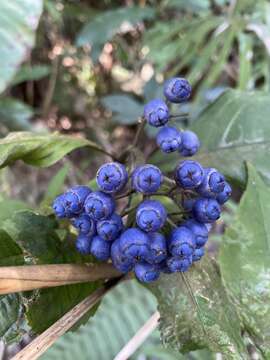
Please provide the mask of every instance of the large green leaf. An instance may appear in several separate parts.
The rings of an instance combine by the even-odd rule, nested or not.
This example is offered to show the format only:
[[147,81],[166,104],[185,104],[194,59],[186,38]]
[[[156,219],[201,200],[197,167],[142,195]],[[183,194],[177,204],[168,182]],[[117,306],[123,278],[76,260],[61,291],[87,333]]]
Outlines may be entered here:
[[[270,158],[268,155],[270,147],[270,123],[268,120],[270,109],[270,95],[266,93],[256,92],[241,92],[234,90],[228,90],[209,106],[205,110],[193,124],[190,128],[196,132],[200,139],[202,146],[198,154],[195,158],[206,166],[214,166],[223,172],[227,176],[238,180],[244,182],[246,173],[244,163],[247,160],[255,163],[260,172],[270,181]],[[179,160],[179,155],[161,156],[160,152],[151,160],[160,164],[163,169],[171,171]]]
[[23,65],[16,74],[12,81],[13,86],[26,81],[32,81],[39,80],[49,75],[50,73],[50,67],[46,65],[32,65],[34,66],[27,65]]
[[29,132],[14,132],[0,140],[0,167],[7,166],[17,160],[22,160],[29,165],[44,167],[49,166],[55,163],[67,154],[76,149],[87,146],[88,147],[100,151],[100,147],[92,141],[82,138],[67,136],[56,133],[52,134],[42,134],[40,135]]
[[34,44],[35,35],[35,31],[37,27],[42,10],[42,0],[15,0],[11,1],[0,1],[0,42],[1,46],[0,51],[0,94],[4,90],[15,74],[20,64],[25,58]]
[[66,360],[77,358],[81,360],[94,359],[105,360],[113,358],[136,332],[155,311],[156,307],[156,301],[153,295],[139,284],[135,279],[131,281],[126,281],[113,289],[109,294],[104,297],[98,310],[94,317],[89,320],[86,326],[80,328],[76,334],[67,334],[61,337],[44,355],[42,359],[47,360],[60,358]]
[[8,97],[6,98],[0,99],[0,122],[2,123],[10,130],[16,131],[21,130],[31,130],[31,125],[29,121],[32,116],[33,116],[33,112],[32,108],[25,104],[20,101]]
[[196,300],[197,306],[195,306],[195,301],[191,296],[191,292],[180,274],[163,275],[158,281],[153,284],[150,288],[156,296],[158,301],[161,318],[160,325],[162,338],[164,343],[183,353],[202,348],[207,348],[214,352],[218,352],[223,354],[225,359],[240,359],[245,358],[246,352],[242,338],[239,318],[227,295],[222,283],[216,263],[209,260],[206,255],[201,262],[193,266],[191,270],[184,275],[190,286]]
[[269,329],[270,317],[270,283],[269,279],[270,267],[270,189],[264,183],[253,166],[249,165],[248,170],[248,182],[246,190],[242,198],[236,214],[235,220],[226,231],[221,248],[220,257],[220,263],[223,280],[226,286],[234,296],[235,303],[239,308],[239,313],[246,330],[249,334],[257,347],[265,358],[270,359],[270,333]]

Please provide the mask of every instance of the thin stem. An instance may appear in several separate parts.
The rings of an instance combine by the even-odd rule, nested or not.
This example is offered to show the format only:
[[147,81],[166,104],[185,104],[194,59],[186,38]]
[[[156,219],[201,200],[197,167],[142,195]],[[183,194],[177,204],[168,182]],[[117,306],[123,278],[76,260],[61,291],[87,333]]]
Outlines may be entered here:
[[187,113],[181,113],[179,114],[172,114],[168,117],[171,119],[174,118],[183,118],[181,117],[185,118],[189,117],[189,114]]
[[119,161],[119,159],[114,155],[103,148],[104,147],[99,146],[95,148],[97,150],[108,156],[114,160],[115,161]]
[[121,217],[123,217],[127,215],[133,211],[137,208],[137,204],[136,206],[131,207],[125,210],[121,213]]
[[145,119],[142,117],[141,116],[138,120],[139,123],[135,136],[131,149],[132,149],[137,146],[138,143],[143,130],[146,123]]
[[167,185],[175,187],[176,185],[175,181],[166,176],[164,176],[164,183]]
[[175,221],[171,220],[168,216],[166,220],[167,222],[168,223],[172,226],[172,227],[177,228],[177,225],[173,222]]
[[118,200],[129,196],[133,194],[134,193],[136,192],[134,190],[130,190],[125,193],[119,195],[115,197],[115,200]]

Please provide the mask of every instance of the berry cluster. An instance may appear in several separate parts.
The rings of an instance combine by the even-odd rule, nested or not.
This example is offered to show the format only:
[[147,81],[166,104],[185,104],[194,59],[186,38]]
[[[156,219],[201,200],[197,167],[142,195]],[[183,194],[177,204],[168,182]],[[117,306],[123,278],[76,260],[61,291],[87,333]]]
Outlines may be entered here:
[[[123,164],[116,162],[107,163],[101,166],[97,172],[96,179],[99,191],[92,191],[88,186],[75,186],[55,199],[53,206],[56,215],[60,218],[69,218],[79,234],[76,241],[76,249],[83,254],[91,254],[101,261],[111,260],[116,269],[123,273],[133,270],[137,278],[143,282],[150,282],[156,280],[162,272],[170,273],[187,271],[193,262],[200,260],[204,254],[204,249],[212,223],[220,217],[221,205],[227,201],[231,194],[231,187],[226,181],[223,175],[213,168],[203,168],[198,162],[191,160],[182,160],[177,166],[174,173],[174,180],[169,180],[170,188],[166,194],[174,200],[179,209],[179,213],[176,220],[172,221],[172,214],[168,213],[164,205],[155,199],[162,185],[167,179],[162,173],[159,168],[151,164],[144,164],[128,171]],[[179,151],[182,156],[191,156],[198,151],[200,144],[196,134],[190,131],[182,131],[166,125],[170,118],[168,106],[164,101],[157,99],[146,104],[144,112],[144,118],[150,125],[161,128],[157,136],[157,143],[163,152]],[[178,103],[188,99],[192,89],[186,79],[174,78],[165,82],[164,93],[167,101]],[[143,200],[134,210],[136,214],[135,218],[136,226],[130,227],[125,226],[128,212],[116,213],[118,206],[117,201],[125,195],[130,196],[135,192],[143,195]],[[164,226],[167,222],[170,230],[165,236]],[[177,195],[181,195],[181,202],[177,201]]]

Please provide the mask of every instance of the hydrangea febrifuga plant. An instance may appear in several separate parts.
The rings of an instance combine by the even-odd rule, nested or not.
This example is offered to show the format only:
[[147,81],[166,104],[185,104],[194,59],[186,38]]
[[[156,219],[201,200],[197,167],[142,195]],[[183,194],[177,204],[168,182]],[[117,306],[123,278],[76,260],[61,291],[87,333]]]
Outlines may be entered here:
[[[231,194],[231,187],[220,172],[213,168],[204,168],[199,162],[183,158],[193,156],[199,150],[200,142],[196,134],[191,131],[181,131],[174,127],[168,125],[171,117],[169,103],[181,103],[191,96],[191,87],[187,80],[182,78],[172,78],[164,83],[164,99],[154,99],[145,105],[141,123],[133,145],[121,159],[103,164],[97,171],[96,180],[99,189],[95,191],[84,185],[74,186],[54,200],[53,208],[57,218],[68,218],[79,233],[75,245],[80,254],[91,254],[98,260],[112,263],[119,272],[124,274],[133,271],[139,281],[148,283],[157,280],[161,273],[185,272],[204,255],[209,230],[214,222],[219,219],[222,205],[228,200]],[[146,123],[159,129],[156,138],[157,145],[164,154],[175,152],[179,152],[179,163],[174,170],[174,176],[171,178],[162,173],[158,167],[152,164],[137,164],[133,157],[141,129]],[[175,204],[178,211],[170,213],[159,198],[169,197]],[[136,195],[138,200],[136,205],[132,206],[132,200]],[[181,201],[176,200],[180,193]],[[126,197],[127,200],[123,208],[123,202]]]

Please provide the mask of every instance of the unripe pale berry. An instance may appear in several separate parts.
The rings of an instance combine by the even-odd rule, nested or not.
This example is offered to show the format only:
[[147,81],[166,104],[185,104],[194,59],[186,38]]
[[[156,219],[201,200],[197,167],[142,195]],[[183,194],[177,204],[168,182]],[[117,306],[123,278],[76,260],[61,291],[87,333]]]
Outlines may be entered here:
[[196,189],[199,194],[204,197],[210,197],[214,198],[218,195],[217,194],[223,191],[225,187],[225,179],[223,175],[219,173],[216,169],[212,168],[208,168],[204,169],[204,177],[202,182],[198,188]]
[[149,242],[149,238],[146,233],[137,228],[129,228],[121,234],[119,240],[120,244],[120,248],[124,257],[133,260],[134,262],[138,262],[146,260],[149,256],[150,250]]
[[179,149],[180,154],[187,157],[189,156],[193,156],[198,151],[200,146],[200,142],[197,136],[194,132],[188,130],[181,133],[181,137],[182,141],[180,146]]
[[105,261],[109,259],[110,258],[111,248],[111,243],[105,240],[98,236],[95,236],[92,241],[90,250],[92,255],[96,257],[98,260]]
[[105,240],[110,241],[112,241],[119,237],[119,236],[123,229],[123,224],[121,216],[115,213],[114,213],[111,218],[99,221],[97,224],[97,232],[99,236]]
[[169,237],[169,241],[168,246],[170,253],[174,256],[189,256],[193,254],[195,247],[195,237],[192,231],[188,228],[184,226],[180,226],[174,229],[173,229]]
[[158,268],[155,265],[144,262],[142,263],[137,263],[134,268],[134,271],[137,278],[140,282],[149,283],[154,281],[157,280],[160,274],[160,272]]
[[193,213],[196,220],[202,223],[209,223],[214,222],[220,217],[221,211],[219,203],[214,199],[204,198],[200,198],[198,199],[197,199],[193,208]]
[[191,86],[188,81],[184,78],[171,78],[166,81],[164,85],[164,94],[165,96],[170,102],[175,103],[180,103],[187,100],[190,96],[191,94]]
[[145,105],[144,110],[144,117],[150,126],[159,127],[164,125],[168,122],[169,118],[169,111],[168,107],[164,101],[160,99],[154,99]]
[[75,245],[78,252],[85,255],[90,254],[91,250],[91,247],[92,237],[86,236],[88,235],[81,234],[77,237]]
[[105,219],[111,216],[114,211],[115,207],[115,202],[111,196],[100,191],[96,191],[89,194],[85,201],[85,211],[89,216],[92,219],[96,221]]
[[125,186],[128,180],[128,174],[126,168],[121,163],[115,162],[111,162],[105,164],[100,167],[97,173],[96,177],[97,183],[100,189],[101,190],[106,193],[115,193],[121,191]]
[[158,201],[154,200],[144,200],[138,207],[136,213],[136,220],[137,224],[143,231],[148,232],[154,232],[159,230],[164,224],[167,218],[167,214],[166,210],[162,204]]
[[197,162],[192,160],[186,160],[179,163],[175,171],[175,180],[177,184],[181,187],[185,189],[193,189],[199,186],[203,180],[204,174],[204,172],[202,166]]
[[181,132],[177,129],[173,127],[169,126],[163,126],[159,131],[156,138],[157,144],[163,152],[168,153],[178,150],[181,144]]
[[135,190],[144,194],[152,194],[156,192],[160,187],[163,181],[163,176],[159,168],[155,166],[150,164],[146,164],[138,167],[133,171],[132,176],[132,188]]

